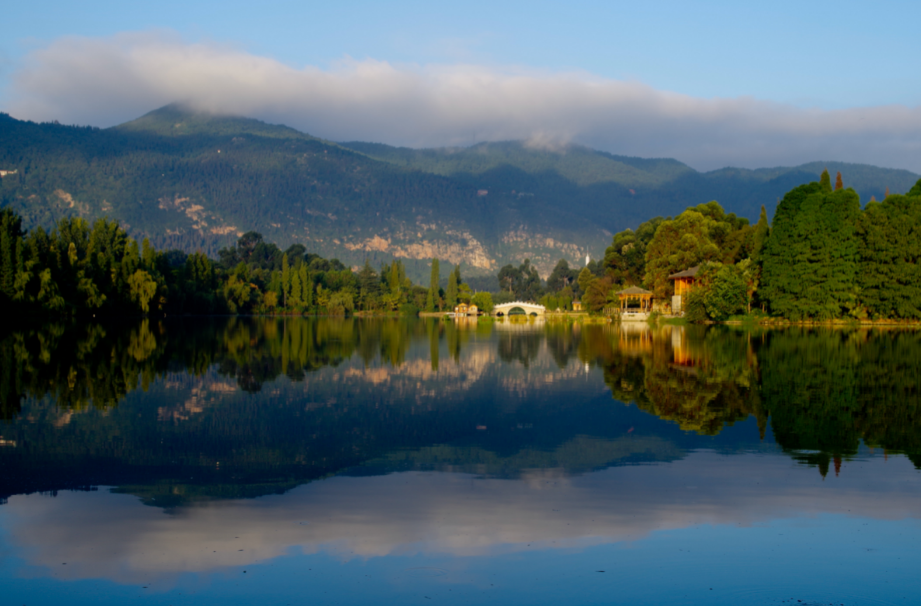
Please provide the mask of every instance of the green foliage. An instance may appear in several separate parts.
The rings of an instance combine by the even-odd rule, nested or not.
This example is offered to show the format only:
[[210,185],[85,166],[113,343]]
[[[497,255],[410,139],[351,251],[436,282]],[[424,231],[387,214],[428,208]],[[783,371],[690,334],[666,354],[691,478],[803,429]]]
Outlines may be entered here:
[[[335,145],[281,126],[271,126],[255,120],[197,113],[177,105],[162,108],[128,124],[105,130],[23,122],[0,114],[0,167],[18,170],[0,179],[0,207],[17,210],[29,230],[40,226],[49,231],[65,217],[78,216],[89,221],[107,216],[120,222],[132,238],[148,237],[156,249],[179,249],[213,256],[236,239],[238,231],[255,230],[283,248],[305,242],[328,257],[337,255],[349,265],[361,265],[367,255],[375,267],[390,257],[368,245],[370,238],[422,220],[436,229],[403,236],[403,243],[461,243],[447,232],[469,233],[500,266],[522,257],[522,248],[505,246],[495,232],[496,226],[528,225],[530,230],[588,251],[607,244],[603,231],[639,225],[651,215],[673,214],[701,200],[732,200],[735,212],[754,219],[763,204],[770,215],[775,200],[793,186],[815,179],[823,166],[760,170],[728,169],[701,174],[675,160],[620,157],[575,146],[554,150],[539,149],[520,143],[484,144],[465,149],[413,150],[366,144]],[[898,192],[908,189],[919,177],[911,173],[857,165],[828,164],[828,168],[847,172],[849,183],[868,198],[888,185]],[[528,245],[534,260],[559,253],[534,239]],[[417,281],[425,278],[424,262],[407,262],[407,270]],[[229,271],[240,259],[230,259],[222,267]],[[304,255],[290,253],[289,263]],[[480,188],[489,191],[487,196],[475,195]]]
[[707,309],[707,294],[704,288],[699,287],[691,289],[683,298],[684,318],[687,322],[694,324],[701,324],[707,322],[710,318]]
[[[221,262],[215,263],[201,252],[185,255],[179,251],[159,252],[145,238],[140,247],[116,222],[101,218],[91,225],[79,218],[62,220],[50,235],[40,228],[24,234],[17,214],[5,209],[0,216],[0,302],[3,308],[33,315],[61,314],[76,315],[99,311],[113,314],[183,313],[206,314],[225,312],[244,314],[289,311],[316,311],[318,288],[325,294],[321,306],[331,313],[342,314],[359,308],[365,311],[396,310],[409,303],[409,296],[416,292],[399,259],[389,265],[384,285],[368,264],[357,276],[335,259],[329,260],[293,247],[283,254],[276,245],[264,242],[260,233],[246,232],[235,245],[221,250]],[[288,253],[296,255],[292,263]]]
[[494,308],[494,304],[492,296],[489,292],[477,292],[471,297],[471,302],[478,307],[479,310],[485,313],[491,313]]
[[921,319],[921,191],[916,195],[907,196],[891,195],[882,202],[870,202],[857,221],[857,234],[859,241],[861,262],[858,277],[861,303],[874,318]]
[[641,224],[635,232],[629,228],[614,235],[610,246],[606,249],[603,263],[606,271],[611,276],[615,283],[630,286],[642,284],[646,269],[646,251],[660,224],[667,220],[661,217],[657,217]]
[[767,217],[767,213],[764,206],[762,206],[758,222],[754,227],[751,233],[750,257],[754,263],[760,265],[764,246],[770,234],[770,225]]
[[566,287],[576,283],[578,275],[578,271],[570,267],[568,263],[565,259],[560,259],[547,279],[546,286],[548,292],[555,293]]
[[743,270],[738,266],[723,265],[716,270],[709,285],[705,292],[705,304],[708,316],[717,321],[724,321],[733,315],[745,310],[748,302],[745,281],[743,277]]
[[525,259],[521,265],[517,268],[510,264],[501,268],[498,274],[498,279],[500,286],[500,290],[508,293],[507,301],[517,300],[537,302],[543,294],[540,277],[536,268],[532,266],[529,259]]
[[426,311],[431,312],[435,312],[436,306],[441,310],[439,288],[440,276],[439,260],[433,257],[431,267],[431,276],[429,289],[426,304]]
[[798,187],[787,194],[779,205],[763,254],[762,296],[769,303],[773,313],[794,320],[807,319],[826,320],[858,312],[857,279],[859,264],[859,242],[856,229],[860,208],[858,195],[851,188],[833,191],[829,183],[814,183]]
[[673,292],[673,285],[667,278],[672,274],[696,266],[705,261],[718,259],[721,252],[718,245],[711,236],[711,232],[716,226],[714,221],[696,209],[688,209],[673,220],[666,220],[661,223],[649,245],[646,254],[646,273],[644,279],[644,286],[653,291],[656,296],[662,298],[670,296]]
[[448,283],[445,295],[445,308],[448,310],[453,311],[457,301],[458,286],[457,271],[452,271],[449,275]]

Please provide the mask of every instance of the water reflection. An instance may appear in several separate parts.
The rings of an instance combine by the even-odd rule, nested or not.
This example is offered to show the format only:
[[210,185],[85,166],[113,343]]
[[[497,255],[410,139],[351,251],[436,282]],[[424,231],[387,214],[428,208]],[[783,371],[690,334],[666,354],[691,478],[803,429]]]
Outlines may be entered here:
[[[916,378],[921,370],[921,341],[914,331],[788,329],[767,331],[698,327],[594,324],[568,321],[229,318],[188,321],[142,321],[124,325],[47,326],[6,333],[0,340],[0,391],[5,421],[0,424],[1,548],[23,567],[1,579],[21,575],[69,580],[100,578],[126,584],[178,583],[183,574],[213,572],[313,555],[345,562],[395,558],[490,558],[584,552],[618,543],[649,542],[666,532],[699,528],[766,529],[780,519],[854,518],[862,524],[891,519],[905,537],[921,537],[918,525],[919,396]],[[778,534],[772,531],[756,548],[745,545],[746,557],[774,560]],[[857,543],[837,521],[823,543],[838,552]],[[657,570],[679,551],[669,541],[645,568]],[[470,582],[478,587],[492,584],[491,572]],[[716,559],[707,567],[722,570],[726,562]]]
[[[470,319],[425,321],[336,319],[232,318],[190,322],[141,321],[130,325],[53,325],[7,334],[0,343],[0,392],[6,424],[0,426],[0,457],[13,473],[0,495],[111,482],[111,468],[99,478],[83,469],[116,443],[118,467],[160,469],[157,486],[193,467],[209,495],[265,494],[362,465],[383,471],[409,466],[406,452],[413,452],[413,469],[437,469],[426,457],[458,469],[510,476],[551,465],[576,472],[600,468],[645,453],[649,460],[670,459],[697,443],[693,435],[716,437],[718,448],[740,448],[724,431],[742,421],[755,423],[762,441],[770,428],[775,442],[797,461],[816,466],[823,475],[857,453],[861,443],[921,462],[921,416],[917,378],[921,373],[921,337],[917,331],[790,329],[770,331],[634,324],[616,325],[528,319],[499,321]],[[670,445],[623,454],[617,439],[641,437],[663,439]],[[649,417],[624,415],[615,402],[630,403]],[[176,503],[194,499],[196,490],[185,490]],[[598,404],[606,390],[614,400]],[[670,425],[690,434],[670,433]]]

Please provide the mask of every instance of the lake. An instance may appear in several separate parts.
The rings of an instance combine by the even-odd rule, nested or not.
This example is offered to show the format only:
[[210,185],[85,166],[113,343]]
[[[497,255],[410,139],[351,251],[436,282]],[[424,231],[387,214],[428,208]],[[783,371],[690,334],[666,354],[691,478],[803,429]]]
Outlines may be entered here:
[[0,356],[0,580],[4,604],[716,604],[914,604],[921,596],[916,564],[921,527],[921,330],[617,326],[536,320],[191,318],[97,324],[51,325],[2,333]]

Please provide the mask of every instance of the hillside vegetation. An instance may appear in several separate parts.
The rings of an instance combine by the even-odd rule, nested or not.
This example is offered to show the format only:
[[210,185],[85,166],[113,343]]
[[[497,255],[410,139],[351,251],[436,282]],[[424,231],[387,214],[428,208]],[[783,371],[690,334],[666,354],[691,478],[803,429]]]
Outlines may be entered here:
[[542,147],[520,142],[484,143],[461,149],[414,150],[367,143],[333,144],[286,127],[250,119],[197,113],[172,104],[118,127],[103,129],[23,122],[0,113],[0,205],[22,216],[24,229],[42,226],[50,230],[65,217],[116,219],[133,238],[147,237],[155,248],[200,251],[212,256],[250,230],[285,249],[293,243],[357,269],[367,260],[375,267],[396,257],[404,261],[408,277],[421,282],[428,276],[430,259],[437,257],[449,268],[462,263],[465,276],[494,276],[503,265],[527,260],[546,277],[561,257],[580,265],[588,254],[598,259],[614,234],[656,215],[675,216],[688,206],[714,200],[741,217],[755,218],[762,204],[771,212],[778,199],[795,186],[814,180],[824,167],[845,172],[863,199],[906,190],[919,178],[909,172],[833,163],[751,171],[732,168],[702,174],[675,160],[616,156],[577,146]]

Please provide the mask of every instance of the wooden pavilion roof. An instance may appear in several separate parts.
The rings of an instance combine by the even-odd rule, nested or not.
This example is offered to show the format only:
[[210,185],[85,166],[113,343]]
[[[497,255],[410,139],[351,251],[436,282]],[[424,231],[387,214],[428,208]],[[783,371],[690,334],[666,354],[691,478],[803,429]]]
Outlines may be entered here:
[[616,293],[619,296],[640,296],[647,295],[651,296],[653,294],[652,292],[636,286],[632,286]]
[[668,279],[671,280],[685,278],[692,278],[696,276],[700,268],[700,265],[689,268],[689,269],[668,276]]

